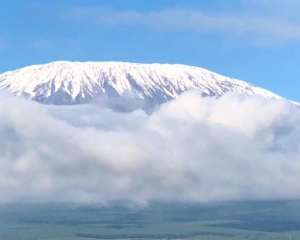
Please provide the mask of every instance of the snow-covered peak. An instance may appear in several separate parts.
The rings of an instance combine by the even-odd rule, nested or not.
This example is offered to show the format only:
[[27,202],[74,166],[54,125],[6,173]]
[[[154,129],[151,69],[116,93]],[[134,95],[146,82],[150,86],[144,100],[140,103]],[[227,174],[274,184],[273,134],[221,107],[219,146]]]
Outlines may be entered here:
[[151,100],[160,103],[176,98],[184,91],[192,89],[198,89],[202,90],[204,95],[215,96],[220,96],[229,91],[233,91],[238,92],[247,96],[255,94],[260,95],[267,99],[281,99],[281,97],[269,91],[242,81],[223,76],[213,72],[197,67],[175,64],[144,64],[117,62],[76,62],[59,61],[46,64],[30,66],[13,71],[0,74],[0,89],[7,89],[18,96],[24,96],[42,103],[53,104],[75,104],[92,102],[104,96],[110,98],[121,98],[128,95],[133,96],[137,99]]

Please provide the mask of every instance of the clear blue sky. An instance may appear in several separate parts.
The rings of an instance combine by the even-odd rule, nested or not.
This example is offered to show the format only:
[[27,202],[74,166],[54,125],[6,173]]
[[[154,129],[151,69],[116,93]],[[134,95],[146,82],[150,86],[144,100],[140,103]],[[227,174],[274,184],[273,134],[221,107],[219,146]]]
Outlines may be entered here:
[[300,101],[299,91],[300,87],[300,17],[298,12],[300,8],[300,1],[294,0],[180,0],[152,0],[148,1],[136,0],[66,0],[62,1],[54,0],[11,0],[9,1],[0,1],[0,72],[12,70],[29,65],[59,60],[84,61],[124,61],[150,63],[154,62],[165,63],[179,63],[200,66],[227,76],[238,78],[273,91],[285,97],[295,100]]

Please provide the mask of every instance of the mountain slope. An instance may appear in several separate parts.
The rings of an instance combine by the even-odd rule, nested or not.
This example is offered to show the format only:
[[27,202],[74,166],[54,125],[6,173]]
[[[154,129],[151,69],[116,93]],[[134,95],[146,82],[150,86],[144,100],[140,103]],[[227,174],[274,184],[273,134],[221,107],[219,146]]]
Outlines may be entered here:
[[156,64],[141,64],[117,62],[75,62],[59,61],[41,65],[35,65],[0,74],[0,89],[7,89],[18,96],[24,96],[45,104],[73,104],[88,103],[112,98],[122,100],[128,99],[141,100],[152,106],[178,97],[182,92],[192,89],[198,89],[202,90],[204,95],[215,96],[220,96],[229,91],[233,91],[238,92],[247,96],[255,94],[260,95],[267,99],[281,99],[281,97],[271,92],[242,81],[223,76],[201,68],[182,65]]

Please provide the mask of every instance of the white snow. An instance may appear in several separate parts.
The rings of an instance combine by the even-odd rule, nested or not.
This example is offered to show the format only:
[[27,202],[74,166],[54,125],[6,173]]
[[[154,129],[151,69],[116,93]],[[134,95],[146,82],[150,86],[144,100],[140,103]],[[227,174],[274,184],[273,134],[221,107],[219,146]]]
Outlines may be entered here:
[[[184,91],[191,89],[200,89],[206,94],[220,96],[229,91],[233,91],[238,92],[247,96],[255,94],[262,96],[267,99],[281,99],[283,98],[271,92],[259,87],[257,87],[243,81],[234,79],[197,67],[175,64],[144,64],[117,62],[75,62],[59,61],[46,64],[29,66],[15,71],[6,72],[0,75],[0,88],[9,90],[17,96],[25,95],[33,99],[40,95],[48,97],[59,90],[68,94],[73,100],[79,95],[84,98],[88,95],[95,96],[98,94],[95,89],[100,89],[105,92],[105,86],[110,85],[120,96],[126,91],[135,91],[140,98],[147,97],[155,97],[156,91],[163,91],[166,98],[170,99],[177,98]],[[134,86],[139,86],[137,90]]]

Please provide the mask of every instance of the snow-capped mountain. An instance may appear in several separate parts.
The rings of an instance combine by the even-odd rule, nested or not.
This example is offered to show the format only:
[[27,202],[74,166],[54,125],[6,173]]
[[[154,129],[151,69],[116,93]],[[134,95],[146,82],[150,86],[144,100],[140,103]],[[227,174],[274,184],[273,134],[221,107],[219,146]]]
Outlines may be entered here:
[[260,95],[267,99],[280,99],[283,98],[269,91],[242,81],[223,76],[201,68],[183,65],[157,64],[143,64],[116,62],[75,62],[59,61],[46,64],[30,66],[13,71],[7,72],[0,74],[0,89],[7,89],[18,96],[24,96],[45,104],[54,104],[58,105],[67,104],[75,104],[106,101],[118,100],[118,104],[122,103],[137,104],[141,102],[146,103],[151,106],[162,103],[170,99],[176,98],[183,92],[192,89],[198,89],[202,90],[204,95],[215,96],[220,96],[229,91],[234,91],[248,96],[255,94]]

